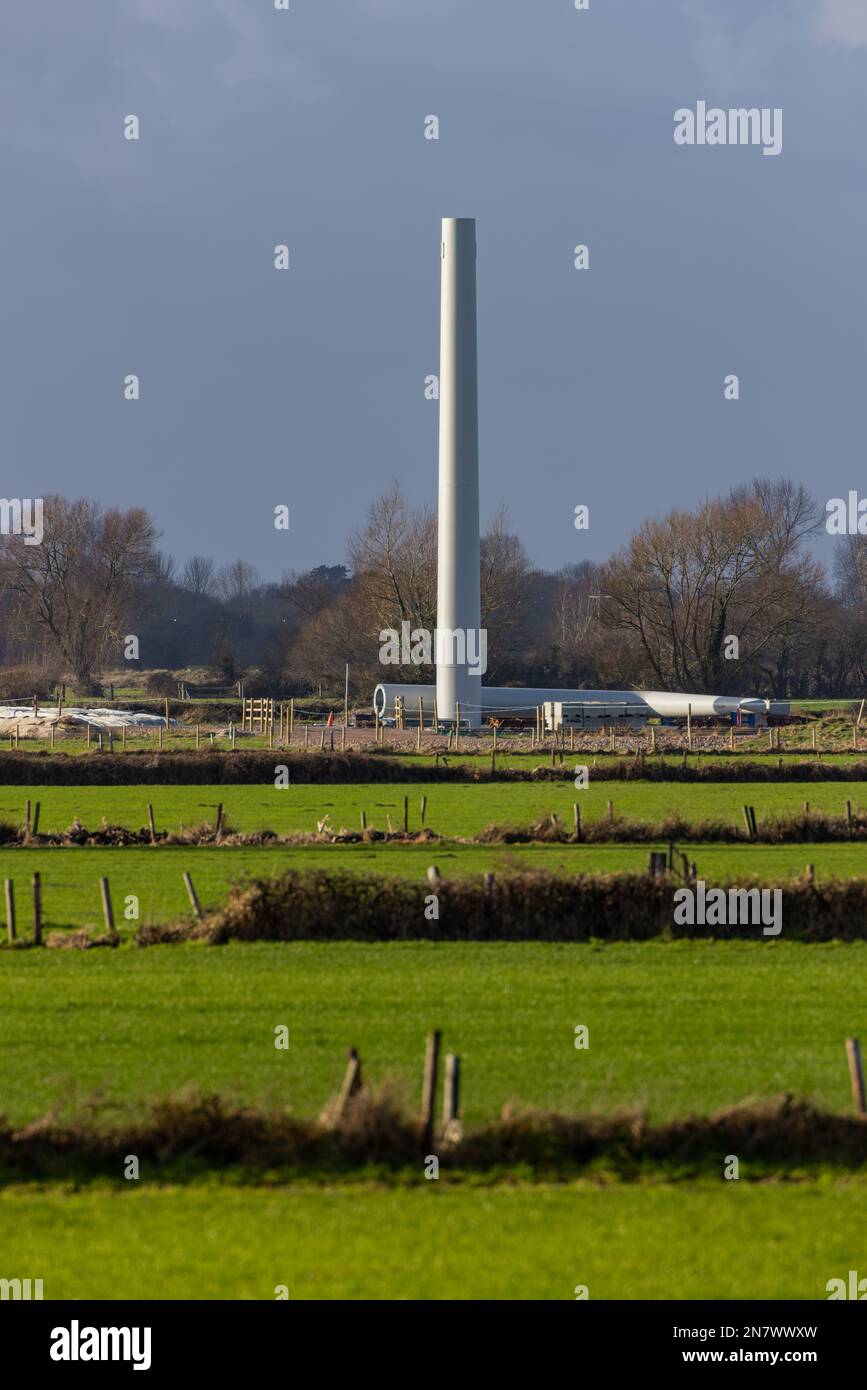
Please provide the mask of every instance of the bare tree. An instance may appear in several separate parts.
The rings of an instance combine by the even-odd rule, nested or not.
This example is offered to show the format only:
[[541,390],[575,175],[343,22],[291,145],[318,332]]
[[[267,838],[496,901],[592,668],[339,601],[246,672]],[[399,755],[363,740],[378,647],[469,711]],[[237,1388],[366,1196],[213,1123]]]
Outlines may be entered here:
[[[781,645],[791,644],[811,623],[811,613],[822,593],[822,568],[802,551],[802,542],[817,525],[817,510],[804,490],[786,482],[778,484],[760,480],[748,488],[735,489],[727,498],[706,502],[694,513],[676,510],[663,519],[646,522],[604,569],[603,621],[637,646],[652,681],[679,689],[724,689],[748,668],[769,674]],[[737,637],[738,654],[728,660],[728,638]]]
[[226,602],[236,602],[246,600],[260,585],[260,576],[255,566],[240,558],[220,569],[216,579],[217,588],[220,595]]
[[41,544],[29,546],[22,535],[0,536],[0,587],[14,596],[17,620],[29,631],[50,638],[80,684],[89,683],[113,645],[118,648],[138,585],[156,575],[160,567],[155,545],[158,532],[145,510],[103,510],[95,501],[50,496],[44,500],[44,532]]
[[176,584],[176,566],[174,558],[164,552],[157,550],[154,554],[153,561],[148,576],[148,580],[158,587],[169,587]]
[[357,605],[354,594],[344,592],[335,597],[329,607],[314,614],[304,626],[292,648],[291,661],[293,671],[313,690],[320,684],[327,690],[334,692],[343,690],[346,663],[350,664],[353,687],[370,690],[383,675],[378,663],[378,640],[359,625]]
[[209,557],[197,555],[190,558],[184,566],[180,581],[181,586],[192,594],[209,597],[215,594],[216,589],[214,560]]
[[525,598],[529,573],[529,562],[521,540],[508,530],[508,516],[505,507],[501,506],[496,513],[488,530],[482,535],[480,545],[481,572],[480,577],[482,626],[487,627],[500,639],[520,620],[521,606]]
[[599,567],[591,561],[583,561],[564,567],[557,575],[557,586],[553,610],[552,636],[560,649],[568,653],[577,653],[586,648],[591,639],[594,626],[599,619],[601,599]]
[[365,527],[349,539],[349,555],[357,579],[359,596],[367,611],[367,620],[371,628],[400,627],[401,622],[410,621],[414,627],[434,629],[436,613],[436,520],[428,509],[411,511],[395,481],[390,490],[371,505]]
[[[362,610],[366,605],[370,627],[399,629],[402,621],[432,632],[436,624],[437,592],[437,520],[427,507],[411,511],[397,483],[387,493],[372,504],[365,527],[351,538],[349,548]],[[480,543],[481,625],[489,629],[489,651],[493,643],[503,655],[507,647],[509,635],[520,621],[529,568],[526,555],[518,538],[507,530],[506,512],[501,508]]]

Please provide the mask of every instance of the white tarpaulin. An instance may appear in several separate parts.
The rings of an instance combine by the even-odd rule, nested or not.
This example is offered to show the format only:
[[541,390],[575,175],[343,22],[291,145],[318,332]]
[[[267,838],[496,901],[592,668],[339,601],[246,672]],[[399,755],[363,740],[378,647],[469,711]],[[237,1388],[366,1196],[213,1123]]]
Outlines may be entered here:
[[63,707],[62,712],[59,716],[56,707],[46,706],[34,714],[33,706],[0,706],[0,726],[17,724],[44,726],[47,730],[52,724],[65,723],[81,724],[103,729],[120,729],[124,727],[158,727],[165,724],[164,716],[142,712],[99,708],[87,709],[76,707]]

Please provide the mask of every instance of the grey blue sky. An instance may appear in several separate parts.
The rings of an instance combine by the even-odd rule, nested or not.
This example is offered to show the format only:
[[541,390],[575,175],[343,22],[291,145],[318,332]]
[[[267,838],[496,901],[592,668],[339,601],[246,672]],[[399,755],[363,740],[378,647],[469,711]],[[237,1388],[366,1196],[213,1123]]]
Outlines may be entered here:
[[[609,554],[646,515],[700,499],[759,473],[803,479],[822,498],[866,486],[864,424],[867,360],[867,0],[594,0],[580,13],[572,0],[291,0],[288,13],[260,0],[4,0],[0,12],[2,495],[38,496],[56,490],[151,509],[176,560],[198,553],[252,560],[265,576],[345,559],[345,538],[395,475],[413,502],[436,503],[436,404],[424,399],[424,377],[438,368],[439,219],[445,214],[477,217],[482,516],[504,503],[533,560],[548,567]],[[697,103],[783,108],[783,153],[771,159],[752,147],[676,147],[673,111]],[[123,401],[123,377],[140,374],[142,400]],[[723,401],[723,377],[740,374],[741,401]],[[273,506],[291,505],[291,530],[273,530]],[[573,269],[572,247],[590,244],[590,271]],[[591,530],[575,532],[573,507],[590,504]],[[274,244],[289,244],[291,270],[273,269]],[[126,113],[141,118],[139,142],[122,138]],[[424,118],[439,117],[440,140],[424,140]]]

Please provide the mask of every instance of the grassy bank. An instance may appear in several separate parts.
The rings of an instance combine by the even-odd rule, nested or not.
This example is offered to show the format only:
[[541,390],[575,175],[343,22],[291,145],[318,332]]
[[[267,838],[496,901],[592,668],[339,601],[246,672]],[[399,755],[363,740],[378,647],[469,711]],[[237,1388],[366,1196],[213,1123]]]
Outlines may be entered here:
[[829,1180],[796,1185],[714,1181],[679,1185],[527,1187],[518,1183],[492,1188],[449,1187],[445,1179],[402,1190],[354,1187],[243,1189],[209,1186],[168,1190],[134,1183],[98,1190],[8,1188],[0,1194],[0,1241],[5,1271],[43,1278],[45,1299],[274,1299],[281,1285],[292,1299],[574,1299],[576,1286],[586,1285],[590,1299],[825,1299],[827,1281],[863,1264],[862,1216],[867,1186],[863,1180]]
[[[57,1103],[73,1106],[93,1093],[124,1106],[188,1086],[313,1116],[339,1087],[349,1044],[359,1047],[368,1077],[393,1077],[412,1105],[418,1104],[425,1032],[441,1026],[445,1048],[464,1058],[464,1119],[473,1124],[496,1115],[507,1100],[569,1112],[637,1107],[657,1118],[714,1111],[746,1099],[793,1092],[835,1111],[850,1105],[843,1039],[865,1033],[865,1007],[860,982],[867,960],[867,944],[802,946],[768,941],[760,943],[532,944],[254,944],[209,950],[194,946],[155,947],[146,951],[28,952],[1,957],[0,1095],[7,1120],[22,1125]],[[590,1029],[590,1049],[575,1050],[574,1029],[581,1023]],[[275,1027],[289,1029],[289,1049],[274,1048]]]
[[[380,874],[424,884],[428,866],[435,862],[445,879],[479,878],[488,871],[501,876],[518,869],[541,869],[563,875],[645,872],[650,849],[665,850],[665,845],[482,846],[372,845],[335,846],[101,848],[0,849],[0,878],[10,877],[15,885],[19,937],[29,938],[33,926],[29,884],[35,870],[41,873],[44,928],[102,926],[99,877],[109,875],[117,926],[122,937],[130,938],[142,923],[165,924],[191,911],[181,874],[190,872],[204,910],[219,906],[234,883],[282,874],[285,870],[339,869],[362,874]],[[865,852],[863,844],[741,846],[689,845],[689,856],[710,884],[755,879],[780,882],[801,878],[807,862],[815,864],[816,883],[863,878]],[[138,919],[125,919],[128,897],[138,898]]]
[[425,800],[424,825],[446,836],[474,836],[492,824],[525,826],[553,812],[571,830],[573,803],[578,802],[585,823],[605,819],[610,800],[616,815],[642,822],[658,822],[674,812],[694,822],[713,818],[743,829],[742,805],[753,804],[759,823],[769,817],[799,814],[807,800],[812,811],[842,815],[848,799],[856,810],[867,805],[867,784],[860,782],[805,784],[742,783],[738,784],[678,785],[642,782],[594,785],[577,792],[572,783],[406,784],[292,785],[277,790],[272,784],[224,786],[66,786],[0,787],[0,821],[23,824],[26,800],[40,803],[40,831],[64,831],[77,818],[85,827],[98,829],[103,821],[137,830],[148,825],[148,802],[154,804],[156,828],[176,832],[180,826],[215,824],[218,804],[223,803],[225,820],[237,831],[254,832],[267,828],[281,834],[314,830],[327,815],[330,828],[359,830],[362,810],[369,826],[386,831],[389,819],[395,830],[402,828],[404,796],[408,799],[410,829],[422,828],[422,796]]

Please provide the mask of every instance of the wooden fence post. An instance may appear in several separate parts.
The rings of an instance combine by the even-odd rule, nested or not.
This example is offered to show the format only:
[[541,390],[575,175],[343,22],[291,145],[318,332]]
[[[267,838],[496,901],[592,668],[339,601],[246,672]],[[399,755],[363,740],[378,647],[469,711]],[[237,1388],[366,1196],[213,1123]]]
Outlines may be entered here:
[[458,1120],[460,1099],[460,1058],[452,1054],[447,1054],[445,1059],[442,1122],[444,1136],[449,1138],[449,1132]]
[[38,831],[40,815],[41,803],[37,801],[34,808],[33,821],[31,833],[34,838],[38,835]]
[[357,1051],[354,1047],[350,1047],[348,1055],[347,1067],[335,1107],[333,1118],[333,1123],[338,1123],[343,1119],[349,1101],[360,1089],[362,1084],[361,1071],[361,1062]]
[[190,875],[188,872],[184,872],[182,876],[195,916],[200,919],[203,915],[199,900]]
[[5,896],[5,902],[7,926],[7,935],[9,943],[14,941],[16,936],[15,904],[14,899],[14,881],[10,878],[6,878],[4,882]]
[[42,945],[42,914],[41,891],[41,877],[38,871],[33,874],[32,884],[33,900],[33,939],[35,945]]
[[216,821],[216,837],[218,840],[221,838],[223,829],[223,804],[218,802]]
[[150,831],[151,844],[155,843],[156,839],[155,822],[154,815],[153,804],[149,802],[147,807]]
[[867,1116],[867,1102],[865,1102],[865,1088],[862,1058],[859,1039],[854,1038],[846,1039],[846,1050],[853,1098],[856,1114],[860,1116]]
[[109,881],[107,877],[104,876],[99,879],[101,894],[104,919],[107,930],[112,937],[116,934],[113,911],[110,892]]
[[432,1144],[441,1037],[441,1030],[435,1030],[427,1035],[425,1055],[422,1098],[423,1142],[426,1154],[430,1151]]

